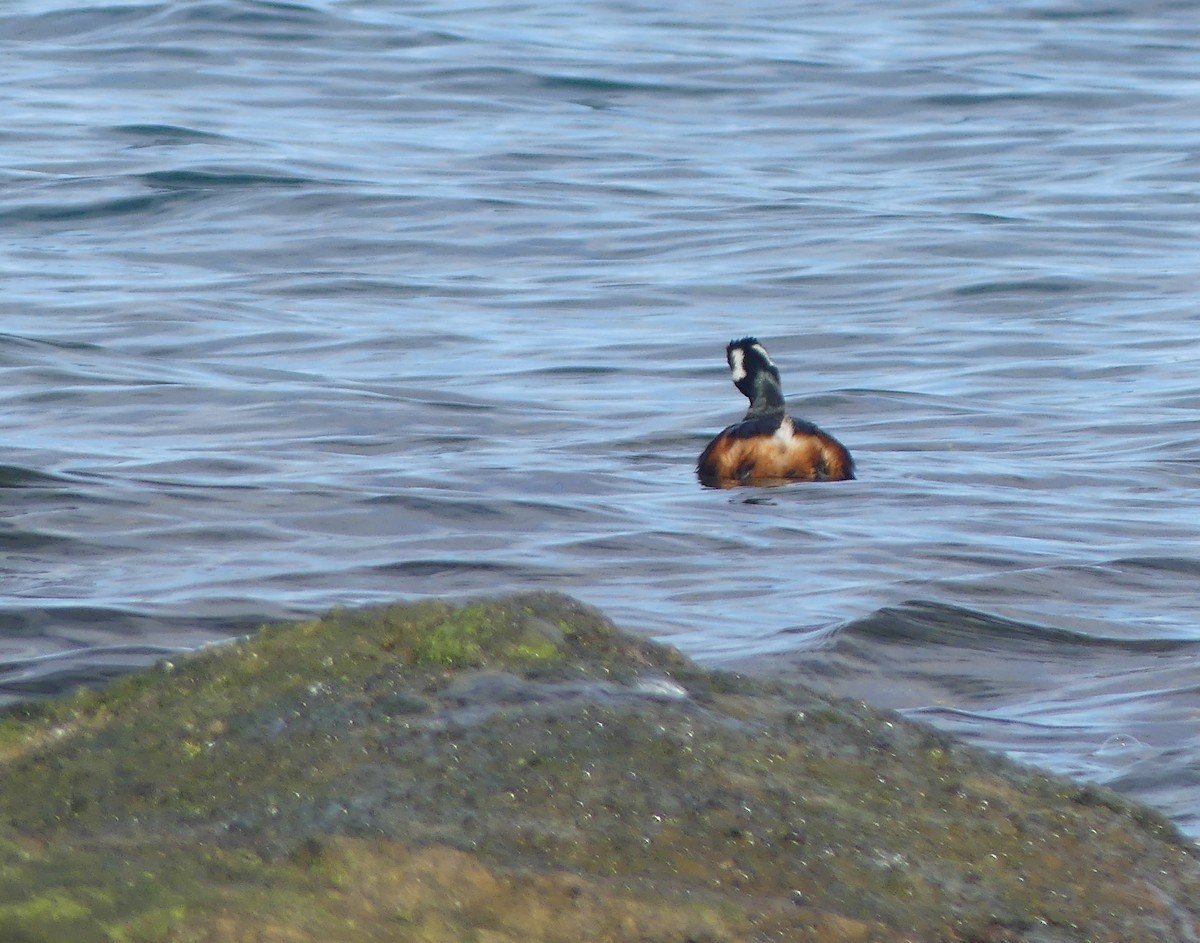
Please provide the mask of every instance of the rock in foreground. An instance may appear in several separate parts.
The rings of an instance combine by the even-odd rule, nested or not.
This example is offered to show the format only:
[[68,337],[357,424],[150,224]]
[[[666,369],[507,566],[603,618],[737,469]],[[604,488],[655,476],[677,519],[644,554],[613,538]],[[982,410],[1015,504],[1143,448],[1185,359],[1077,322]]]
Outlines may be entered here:
[[267,628],[252,639],[203,652],[93,692],[8,713],[0,736],[0,939],[27,941],[522,941],[1040,941],[1180,941],[1200,939],[1200,870],[1192,847],[1161,817],[1105,791],[1053,778],[969,748],[914,722],[795,686],[703,671],[673,650],[620,633],[599,615],[560,595],[535,594],[459,606],[429,603],[337,612],[322,620]]

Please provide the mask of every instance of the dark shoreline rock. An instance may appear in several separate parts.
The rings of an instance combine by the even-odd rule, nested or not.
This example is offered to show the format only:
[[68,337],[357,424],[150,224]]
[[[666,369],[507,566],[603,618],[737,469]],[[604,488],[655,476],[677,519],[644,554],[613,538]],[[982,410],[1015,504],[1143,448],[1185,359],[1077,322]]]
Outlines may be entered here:
[[90,692],[9,710],[0,726],[0,940],[425,940],[900,941],[1186,941],[1200,939],[1200,870],[1195,849],[1159,814],[1103,790],[1046,775],[969,747],[900,716],[789,684],[703,670],[669,648],[624,634],[597,613],[561,595],[532,593],[463,606],[423,603],[334,612],[322,620],[266,628],[249,640],[214,648]]

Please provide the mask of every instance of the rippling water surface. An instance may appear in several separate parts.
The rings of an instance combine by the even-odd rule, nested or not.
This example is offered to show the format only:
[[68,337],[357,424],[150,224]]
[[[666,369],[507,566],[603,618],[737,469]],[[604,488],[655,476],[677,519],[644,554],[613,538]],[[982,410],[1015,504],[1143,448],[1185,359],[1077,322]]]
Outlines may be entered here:
[[[1108,783],[1151,801],[1200,834],[1200,555],[1196,499],[1200,476],[1200,30],[1192,3],[1049,2],[759,3],[751,12],[712,2],[277,2],[192,1],[93,7],[13,2],[0,17],[3,441],[0,684],[9,699],[102,677],[178,649],[242,632],[260,620],[368,601],[537,587],[566,590],[708,662],[765,666],[905,710],[1021,758]],[[856,453],[859,481],[745,493],[699,489],[691,465],[707,439],[745,409],[723,363],[723,344],[747,333],[761,337],[781,367],[793,411],[831,430]]]

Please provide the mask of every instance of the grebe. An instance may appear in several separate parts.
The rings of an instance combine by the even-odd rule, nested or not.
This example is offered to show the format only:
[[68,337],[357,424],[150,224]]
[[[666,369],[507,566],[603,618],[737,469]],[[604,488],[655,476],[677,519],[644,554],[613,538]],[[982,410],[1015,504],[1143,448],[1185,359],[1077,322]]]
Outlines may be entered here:
[[728,427],[709,443],[697,461],[697,474],[701,483],[708,487],[767,486],[802,481],[832,481],[854,479],[854,464],[849,452],[842,444],[813,424],[787,416],[778,369],[757,338],[747,337],[729,343],[726,353],[734,384],[751,402],[744,420]]

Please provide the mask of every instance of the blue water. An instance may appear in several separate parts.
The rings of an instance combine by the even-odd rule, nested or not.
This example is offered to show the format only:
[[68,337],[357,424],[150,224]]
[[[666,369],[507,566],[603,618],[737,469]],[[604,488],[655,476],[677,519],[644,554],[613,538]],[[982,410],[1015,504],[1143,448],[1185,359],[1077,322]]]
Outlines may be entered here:
[[[387,3],[377,0],[290,4],[218,0],[100,7],[9,2],[0,18],[0,222],[4,291],[0,299],[2,567],[0,691],[9,698],[60,690],[279,618],[342,604],[543,587],[565,590],[707,662],[774,670],[898,708],[1023,759],[1110,784],[1155,804],[1200,835],[1200,548],[1195,505],[1200,473],[1200,30],[1193,3],[1048,2],[762,3],[749,10],[708,2]],[[691,466],[706,440],[745,409],[722,361],[726,341],[756,333],[780,365],[793,411],[835,433],[856,455],[859,481],[738,494],[699,489]]]

